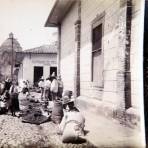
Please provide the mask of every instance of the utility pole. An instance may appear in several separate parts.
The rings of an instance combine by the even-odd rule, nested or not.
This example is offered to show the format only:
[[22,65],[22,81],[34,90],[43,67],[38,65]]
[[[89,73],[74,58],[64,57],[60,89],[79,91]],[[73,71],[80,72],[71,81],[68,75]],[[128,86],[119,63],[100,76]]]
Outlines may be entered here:
[[14,57],[13,59],[14,55],[13,42],[13,33],[11,33],[10,32],[9,37],[11,40],[11,44],[12,42],[11,47],[11,57],[12,55],[11,62],[11,78],[13,81],[13,67]]

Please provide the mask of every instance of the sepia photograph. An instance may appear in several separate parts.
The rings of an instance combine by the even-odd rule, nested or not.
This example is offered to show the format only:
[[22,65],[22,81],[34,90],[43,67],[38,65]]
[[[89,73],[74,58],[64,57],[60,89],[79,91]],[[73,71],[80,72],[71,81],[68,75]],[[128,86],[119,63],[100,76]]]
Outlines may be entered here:
[[0,148],[143,148],[147,147],[148,139],[148,37],[148,0],[0,0]]

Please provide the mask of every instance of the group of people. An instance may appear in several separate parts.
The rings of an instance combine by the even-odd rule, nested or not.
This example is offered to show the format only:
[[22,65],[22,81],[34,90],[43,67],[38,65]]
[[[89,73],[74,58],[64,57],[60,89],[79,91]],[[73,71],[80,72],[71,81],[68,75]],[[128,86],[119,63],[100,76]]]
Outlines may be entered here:
[[[79,110],[79,109],[76,108],[72,91],[65,91],[63,94],[63,84],[60,74],[57,78],[55,75],[55,73],[54,72],[51,76],[44,81],[44,80],[45,79],[41,78],[38,84],[41,90],[41,99],[49,101],[49,100],[54,101],[61,101],[64,114],[60,123],[59,126],[58,134],[61,134],[62,136],[62,141],[67,143],[68,142],[76,142],[83,139],[84,133],[85,119],[84,117]],[[2,89],[0,99],[4,101],[6,105],[6,109],[11,112],[12,116],[15,116],[15,112],[20,110],[19,106],[19,102],[18,97],[20,91],[19,88],[17,81],[13,80],[12,82],[11,79],[7,78],[4,83],[4,88]],[[28,92],[29,94],[29,90],[27,82],[23,81],[22,90],[20,90],[24,93]]]
[[43,77],[41,77],[39,82],[38,85],[41,91],[41,100],[52,101],[57,100],[61,98],[62,98],[63,88],[63,84],[60,74],[57,78],[55,75],[55,73],[53,73],[50,77],[46,78],[46,80],[43,79]]
[[41,93],[41,99],[44,99],[48,101],[52,101],[56,102],[57,101],[61,101],[62,103],[63,112],[64,114],[61,121],[59,125],[58,131],[57,133],[61,135],[62,135],[62,142],[67,143],[71,142],[69,143],[81,142],[85,141],[84,136],[85,119],[84,117],[79,110],[75,105],[73,94],[73,92],[68,90],[63,92],[63,88],[64,88],[62,80],[60,74],[57,78],[55,75],[55,73],[53,73],[50,77],[45,80],[42,77],[39,82],[38,85],[40,87]]
[[11,110],[10,111],[13,117],[14,115],[15,117],[15,112],[20,110],[19,105],[18,94],[19,96],[18,82],[15,80],[12,81],[10,78],[6,78],[5,83],[4,81],[4,86],[2,90],[0,95],[1,101],[5,102],[5,107],[6,111],[7,111]]

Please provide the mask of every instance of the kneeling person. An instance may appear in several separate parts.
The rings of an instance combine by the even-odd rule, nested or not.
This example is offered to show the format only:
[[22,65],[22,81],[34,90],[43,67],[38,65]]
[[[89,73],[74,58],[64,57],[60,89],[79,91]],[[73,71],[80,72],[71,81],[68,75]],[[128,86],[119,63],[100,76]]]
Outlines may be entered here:
[[62,142],[67,143],[75,143],[84,140],[82,137],[84,136],[84,129],[85,123],[85,119],[78,109],[74,106],[74,100],[69,98],[68,96],[64,96],[63,100],[64,116],[60,124],[60,129],[62,136]]

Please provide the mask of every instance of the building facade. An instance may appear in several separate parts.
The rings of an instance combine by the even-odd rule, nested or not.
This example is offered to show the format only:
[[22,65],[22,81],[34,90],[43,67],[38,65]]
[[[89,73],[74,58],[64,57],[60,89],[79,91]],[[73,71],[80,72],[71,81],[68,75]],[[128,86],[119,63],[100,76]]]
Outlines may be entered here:
[[140,88],[143,88],[143,64],[142,59],[143,47],[142,43],[143,37],[143,0],[92,0],[77,0],[79,1],[71,0],[57,0],[53,8],[50,13],[45,25],[47,27],[58,27],[59,31],[58,69],[58,71],[61,75],[64,83],[64,88],[73,90],[76,97],[78,97],[77,101],[80,106],[87,108],[111,117],[120,119],[133,126],[137,126],[143,118],[142,110],[143,113],[143,93]]
[[18,56],[23,55],[23,59],[20,65],[18,75],[18,79],[24,79],[29,81],[31,85],[37,85],[40,78],[43,77],[44,79],[48,78],[54,71],[57,75],[57,45],[55,44],[51,45],[49,45],[37,47],[32,49],[25,50],[22,52],[17,52],[17,54]]

